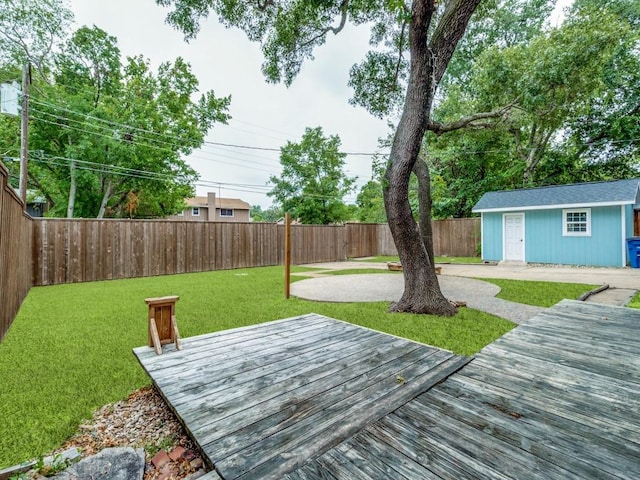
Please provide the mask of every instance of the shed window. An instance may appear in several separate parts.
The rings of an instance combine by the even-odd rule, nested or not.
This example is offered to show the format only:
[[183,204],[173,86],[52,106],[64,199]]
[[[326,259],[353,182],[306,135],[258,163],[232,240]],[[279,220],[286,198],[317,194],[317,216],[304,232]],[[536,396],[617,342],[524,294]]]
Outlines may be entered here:
[[563,210],[563,236],[591,236],[591,226],[590,209],[576,209],[574,210]]
[[233,209],[229,209],[221,208],[220,211],[220,216],[223,217],[233,217],[234,215],[234,211]]
[[192,210],[192,216],[199,216],[200,213],[199,208],[200,207],[193,207]]

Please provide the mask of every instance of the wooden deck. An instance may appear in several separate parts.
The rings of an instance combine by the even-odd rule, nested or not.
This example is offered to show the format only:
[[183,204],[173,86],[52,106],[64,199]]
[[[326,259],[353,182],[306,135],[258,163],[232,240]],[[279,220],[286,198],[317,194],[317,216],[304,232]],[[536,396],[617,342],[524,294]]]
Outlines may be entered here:
[[184,339],[182,350],[178,351],[171,345],[164,347],[164,354],[158,357],[150,347],[136,348],[134,353],[162,394],[181,419],[211,465],[224,480],[239,478],[280,478],[360,432],[364,427],[386,416],[462,367],[470,360],[441,350],[317,315],[310,315]]
[[433,478],[532,479],[640,479],[640,311],[572,301],[564,301],[535,317],[487,347],[469,364],[440,384],[285,477],[289,479],[429,479]]
[[188,339],[181,353],[165,346],[165,355],[157,356],[147,346],[135,350],[137,357],[191,432],[223,480],[239,478],[304,480],[321,479],[573,479],[639,479],[640,471],[640,311],[565,300],[526,322],[481,351],[473,361],[459,370],[468,360],[439,350],[316,315],[312,315]]

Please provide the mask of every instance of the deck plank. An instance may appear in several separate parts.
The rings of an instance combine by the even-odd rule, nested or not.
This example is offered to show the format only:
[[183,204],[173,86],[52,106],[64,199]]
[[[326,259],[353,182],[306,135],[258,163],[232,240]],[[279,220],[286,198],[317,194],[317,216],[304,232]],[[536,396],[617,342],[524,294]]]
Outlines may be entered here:
[[[437,385],[315,460],[326,465],[327,459],[338,459],[341,451],[353,452],[354,445],[366,445],[376,458],[383,459],[400,455],[413,461],[439,478],[532,478],[547,479],[618,478],[631,479],[640,478],[639,408],[640,346],[636,332],[640,324],[640,311],[565,301],[524,323],[481,351],[472,362]],[[373,440],[378,448],[371,447],[364,439]]]
[[[298,421],[303,418],[309,409],[323,407],[334,399],[333,390],[329,398],[324,393],[335,389],[335,395],[348,394],[350,389],[342,387],[350,383],[352,388],[357,388],[361,383],[354,383],[369,373],[376,364],[376,360],[362,357],[354,359],[347,357],[327,366],[323,365],[316,366],[309,372],[287,378],[276,384],[264,383],[263,379],[249,384],[242,390],[235,389],[228,392],[228,396],[216,396],[197,408],[192,405],[187,406],[184,418],[199,425],[193,430],[203,445],[210,443],[234,431],[238,431],[246,425],[252,425],[251,430],[253,439],[264,423],[269,430],[274,422],[280,425],[285,421],[284,414],[293,421]],[[397,352],[420,355],[413,346],[406,347],[397,345]],[[388,362],[389,368],[400,366],[399,362]],[[274,419],[273,415],[278,415],[279,422]],[[257,419],[263,422],[256,425]]]
[[[306,370],[358,354],[360,350],[360,344],[367,346],[372,344],[374,336],[371,332],[363,331],[361,332],[349,332],[332,338],[328,338],[323,342],[317,339],[317,343],[301,341],[299,349],[297,345],[278,351],[268,350],[244,356],[232,363],[201,362],[190,374],[187,380],[179,383],[167,381],[161,378],[159,384],[164,380],[167,384],[165,391],[169,394],[173,394],[176,405],[185,401],[194,401],[203,395],[209,395],[220,390],[231,388],[248,381],[261,379],[268,374],[286,375],[291,378],[296,373],[302,373],[301,366]],[[221,369],[225,371],[223,377],[219,373]]]
[[422,465],[439,477],[444,478],[466,480],[472,480],[480,478],[491,480],[508,480],[509,477],[483,464],[477,462],[471,453],[457,450],[452,446],[442,442],[439,438],[420,434],[412,424],[406,422],[395,414],[390,414],[366,429],[374,436],[402,454]]
[[419,478],[423,480],[438,479],[440,477],[426,467],[404,455],[397,450],[393,449],[374,435],[366,431],[362,431],[344,443],[351,447],[352,454],[358,464],[367,463],[374,457],[380,464],[386,467],[385,471],[390,474],[386,477],[379,478],[401,478],[412,479]]
[[510,478],[524,478],[546,480],[562,480],[570,478],[581,478],[551,463],[544,457],[534,455],[512,446],[493,435],[469,427],[450,416],[442,417],[433,412],[431,408],[417,401],[413,401],[398,409],[394,414],[414,428],[419,435],[430,437],[434,441],[447,444],[459,451],[469,452],[476,463],[476,469],[480,464],[498,471]]

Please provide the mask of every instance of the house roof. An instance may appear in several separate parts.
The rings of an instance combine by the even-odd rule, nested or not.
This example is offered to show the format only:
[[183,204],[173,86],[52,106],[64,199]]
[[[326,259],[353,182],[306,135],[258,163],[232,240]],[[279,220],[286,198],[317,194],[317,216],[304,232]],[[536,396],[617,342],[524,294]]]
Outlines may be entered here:
[[[216,197],[215,202],[215,208],[235,209],[239,210],[243,209],[246,210],[250,210],[251,207],[250,204],[240,199],[234,198],[230,198]],[[199,196],[192,198],[186,200],[186,204],[190,207],[209,207],[208,202],[208,196]]]
[[563,208],[578,208],[582,207],[633,204],[638,204],[640,197],[640,178],[634,179],[584,183],[502,191],[490,192],[485,193],[473,208],[472,212],[494,212],[516,210],[525,210]]

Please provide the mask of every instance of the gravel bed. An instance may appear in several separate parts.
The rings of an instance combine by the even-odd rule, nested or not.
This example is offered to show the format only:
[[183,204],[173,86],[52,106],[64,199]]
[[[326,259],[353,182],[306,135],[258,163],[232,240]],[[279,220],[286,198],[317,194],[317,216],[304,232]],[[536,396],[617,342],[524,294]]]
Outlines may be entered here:
[[80,425],[77,431],[55,454],[76,446],[80,451],[83,458],[97,453],[104,448],[129,446],[135,448],[144,448],[146,462],[144,480],[153,480],[159,477],[162,473],[150,463],[155,454],[162,449],[168,452],[179,446],[192,453],[187,461],[182,461],[173,466],[171,478],[177,480],[186,478],[197,470],[203,461],[198,461],[198,450],[184,430],[176,417],[166,404],[155,388],[148,386],[135,391],[129,395],[127,399],[103,406],[94,413],[92,418]]

